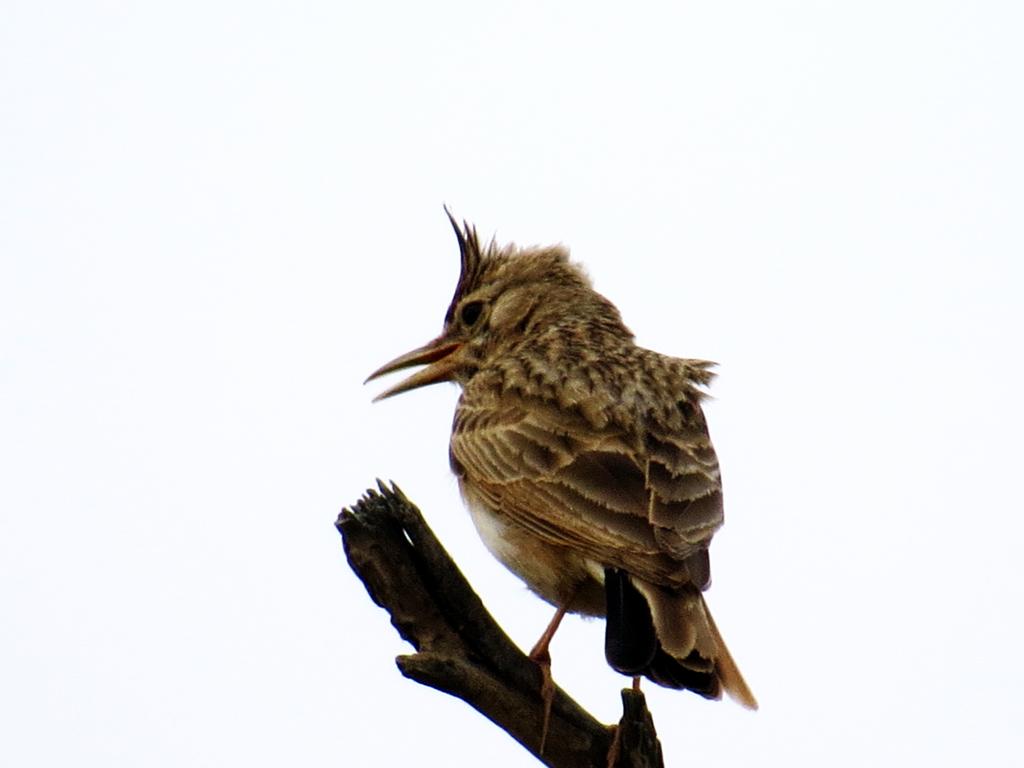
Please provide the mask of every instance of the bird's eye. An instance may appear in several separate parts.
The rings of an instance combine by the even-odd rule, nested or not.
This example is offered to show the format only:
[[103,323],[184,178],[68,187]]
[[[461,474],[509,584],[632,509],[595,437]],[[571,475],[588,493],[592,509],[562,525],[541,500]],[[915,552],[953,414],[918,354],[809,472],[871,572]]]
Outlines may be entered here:
[[479,301],[472,301],[462,307],[460,315],[463,323],[467,326],[471,327],[478,321],[483,309],[483,302]]

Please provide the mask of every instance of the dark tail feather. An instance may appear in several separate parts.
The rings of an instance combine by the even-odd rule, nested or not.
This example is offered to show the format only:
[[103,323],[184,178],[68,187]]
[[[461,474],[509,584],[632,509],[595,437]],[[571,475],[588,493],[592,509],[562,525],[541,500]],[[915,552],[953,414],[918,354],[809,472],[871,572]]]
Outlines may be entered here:
[[630,582],[626,573],[608,567],[605,571],[605,581],[607,613],[605,647],[606,659],[611,667],[622,674],[633,676],[644,675],[660,650],[649,606],[646,600]]
[[660,648],[644,674],[654,682],[665,687],[690,690],[706,698],[718,700],[721,696],[721,684],[713,669],[706,671],[698,669],[704,661],[694,652],[682,663]]
[[665,687],[690,690],[706,698],[719,699],[724,690],[745,707],[756,709],[757,703],[738,670],[707,609],[699,590],[694,588],[673,592],[641,582],[642,592],[627,573],[607,567],[605,575],[607,617],[605,650],[609,664],[621,673],[633,676],[644,676]]

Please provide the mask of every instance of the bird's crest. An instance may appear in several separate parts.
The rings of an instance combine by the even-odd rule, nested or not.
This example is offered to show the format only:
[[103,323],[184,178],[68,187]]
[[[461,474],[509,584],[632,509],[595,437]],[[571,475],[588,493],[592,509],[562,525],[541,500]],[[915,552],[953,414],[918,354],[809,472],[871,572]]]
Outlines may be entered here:
[[454,231],[459,245],[461,264],[459,280],[445,319],[446,323],[451,321],[456,306],[461,298],[474,288],[478,284],[483,265],[483,257],[480,247],[476,229],[464,220],[461,227],[453,216],[449,209],[445,205],[444,209]]

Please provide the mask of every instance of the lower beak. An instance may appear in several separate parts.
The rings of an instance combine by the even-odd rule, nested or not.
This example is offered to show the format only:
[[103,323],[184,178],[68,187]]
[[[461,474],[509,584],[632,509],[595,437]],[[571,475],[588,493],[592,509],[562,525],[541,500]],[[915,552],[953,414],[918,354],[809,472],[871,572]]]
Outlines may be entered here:
[[417,388],[436,383],[453,380],[454,374],[458,366],[458,357],[455,353],[463,346],[460,342],[454,342],[442,336],[421,347],[406,353],[386,363],[371,374],[364,384],[383,375],[414,366],[427,364],[426,368],[415,373],[374,398],[374,402]]

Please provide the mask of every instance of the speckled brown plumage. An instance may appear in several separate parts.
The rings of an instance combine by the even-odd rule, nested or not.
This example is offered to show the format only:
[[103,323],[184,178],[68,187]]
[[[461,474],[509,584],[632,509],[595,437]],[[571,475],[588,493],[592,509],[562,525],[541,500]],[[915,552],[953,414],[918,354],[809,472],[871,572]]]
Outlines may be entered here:
[[703,391],[713,376],[710,362],[673,358],[638,347],[616,308],[593,289],[587,277],[562,248],[481,247],[474,229],[453,222],[463,258],[460,280],[445,317],[444,331],[436,340],[385,365],[371,377],[421,363],[430,364],[380,397],[443,380],[458,381],[463,391],[456,410],[450,447],[451,465],[480,534],[492,552],[542,598],[569,611],[609,617],[606,650],[610,664],[626,674],[642,674],[665,686],[687,688],[714,699],[724,690],[746,707],[757,706],[716,628],[701,593],[711,583],[707,549],[723,518],[719,468],[701,406]]

